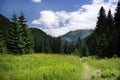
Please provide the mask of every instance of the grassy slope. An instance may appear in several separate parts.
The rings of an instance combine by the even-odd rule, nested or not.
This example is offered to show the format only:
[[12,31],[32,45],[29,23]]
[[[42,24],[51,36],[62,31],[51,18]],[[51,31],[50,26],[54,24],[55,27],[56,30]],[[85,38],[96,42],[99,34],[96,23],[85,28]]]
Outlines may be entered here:
[[83,70],[82,65],[80,62],[80,58],[76,56],[61,55],[57,55],[51,54],[53,55],[39,54],[31,54],[27,55],[18,56],[10,55],[0,55],[0,80],[78,80],[80,79],[82,70]]

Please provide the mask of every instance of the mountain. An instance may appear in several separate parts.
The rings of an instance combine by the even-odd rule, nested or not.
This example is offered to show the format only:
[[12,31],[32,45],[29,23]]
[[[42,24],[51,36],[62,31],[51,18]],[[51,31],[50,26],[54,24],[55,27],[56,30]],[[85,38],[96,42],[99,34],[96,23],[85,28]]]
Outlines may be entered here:
[[0,30],[4,31],[3,32],[4,38],[6,40],[8,32],[8,29],[11,24],[9,19],[4,16],[1,14],[0,15]]
[[81,30],[71,31],[66,34],[62,36],[61,37],[61,38],[63,42],[66,41],[75,43],[78,39],[80,37],[82,42],[85,42],[85,38],[90,35],[93,31],[92,29],[90,30]]
[[35,28],[30,28],[32,36],[33,36],[34,40],[34,51],[37,53],[48,51],[49,50],[45,50],[49,48],[47,47],[50,46],[52,42],[53,38],[50,36],[46,34],[46,33],[39,29]]
[[31,33],[34,37],[35,39],[44,38],[50,38],[52,37],[48,35],[43,31],[37,28],[31,28],[30,27]]

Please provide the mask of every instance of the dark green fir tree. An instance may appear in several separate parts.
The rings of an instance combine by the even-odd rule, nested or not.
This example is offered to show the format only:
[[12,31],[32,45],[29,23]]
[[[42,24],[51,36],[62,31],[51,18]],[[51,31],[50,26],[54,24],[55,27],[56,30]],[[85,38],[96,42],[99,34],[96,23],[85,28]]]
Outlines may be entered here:
[[19,26],[21,27],[21,33],[22,35],[21,36],[23,40],[24,52],[25,54],[32,53],[33,53],[34,44],[33,37],[32,37],[30,29],[27,27],[26,21],[23,13],[21,13],[20,17],[18,19]]

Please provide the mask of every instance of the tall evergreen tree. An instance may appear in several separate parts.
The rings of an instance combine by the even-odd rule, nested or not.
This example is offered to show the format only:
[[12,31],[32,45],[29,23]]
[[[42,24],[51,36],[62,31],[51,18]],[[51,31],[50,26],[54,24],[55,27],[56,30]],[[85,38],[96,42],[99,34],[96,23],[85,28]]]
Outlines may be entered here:
[[100,12],[99,10],[99,15],[98,20],[96,26],[95,33],[96,31],[98,35],[101,35],[101,33],[104,33],[104,30],[106,27],[105,23],[106,25],[106,15],[104,7],[101,7]]
[[107,37],[111,37],[114,33],[115,35],[115,30],[114,21],[113,17],[111,13],[111,10],[109,10],[107,17],[106,23],[107,29],[106,33]]
[[22,36],[21,31],[21,30],[18,24],[19,23],[12,21],[14,22],[10,22],[13,24],[9,27],[9,32],[8,36],[7,47],[9,51],[9,52],[17,54],[19,53],[23,53],[24,52],[23,48],[23,44],[22,41],[23,43],[22,39],[21,34]]
[[8,36],[7,47],[10,53],[21,54],[25,53],[29,53],[33,51],[33,43],[30,31],[27,27],[25,19],[23,14],[21,14],[19,18],[15,15],[17,14],[13,14],[13,17],[11,19],[11,26],[9,28],[9,32]]
[[65,54],[69,54],[69,50],[68,43],[69,42],[65,41],[64,46],[64,52]]
[[118,0],[118,2],[115,15],[114,21],[115,19],[115,24],[116,34],[119,34],[120,32],[120,0]]
[[95,56],[95,54],[101,56],[105,55],[104,54],[104,51],[106,47],[107,43],[107,37],[106,32],[108,28],[108,26],[106,24],[107,19],[106,18],[105,10],[102,6],[99,12],[98,20],[96,26],[96,28],[93,33],[88,39],[92,39],[90,40],[88,40],[87,43],[90,53],[90,54],[94,54]]
[[[116,55],[120,56],[119,52],[120,48],[120,0],[118,0],[118,2],[115,15],[114,20],[113,18],[110,9],[107,16],[107,18],[105,18],[105,11],[103,7],[101,7],[99,14],[98,21],[96,27],[96,28],[93,33],[89,38],[88,36],[87,43],[87,44],[91,55],[93,49],[96,54],[98,53],[99,56],[106,57],[104,56],[108,57],[112,57],[114,54],[118,54]],[[96,37],[95,35],[96,33]]]
[[82,56],[82,43],[80,37],[79,37],[75,46],[75,50],[74,53],[80,55],[78,56]]
[[105,33],[107,37],[107,44],[105,50],[104,54],[105,53],[107,54],[104,56],[111,57],[113,54],[113,48],[112,47],[114,44],[110,42],[112,41],[114,36],[116,32],[115,33],[116,29],[115,31],[115,25],[113,17],[111,13],[111,10],[109,10],[107,17],[107,23],[106,21],[107,28]]
[[79,37],[77,41],[76,46],[77,49],[81,49],[82,47],[82,43],[80,37]]
[[34,44],[33,37],[32,36],[29,28],[27,28],[26,21],[23,13],[22,12],[19,18],[18,17],[18,22],[21,27],[21,31],[23,40],[24,45],[23,43],[24,47],[24,52],[27,53],[32,53],[33,52]]
[[108,52],[110,57],[114,55],[115,54],[119,56],[120,56],[119,49],[120,51],[120,0],[118,0],[118,2],[115,15],[114,19],[114,23],[115,23],[112,33],[114,30],[114,32],[111,39],[110,39],[109,43],[107,47],[107,52]]
[[52,45],[52,52],[55,53],[63,53],[63,46],[61,40],[61,38],[53,38]]
[[85,44],[82,49],[82,53],[83,55],[81,56],[89,56],[90,55],[89,52],[87,45]]
[[115,29],[116,33],[113,38],[114,40],[111,41],[113,44],[112,50],[113,48],[113,53],[116,53],[119,57],[120,55],[120,51],[119,53],[120,47],[120,0],[118,0],[118,2],[115,15],[114,19],[115,21]]
[[43,48],[43,52],[46,53],[51,53],[51,47],[48,39],[47,38],[44,42],[44,47],[41,48]]
[[72,54],[73,53],[75,49],[75,44],[74,46],[73,42],[69,44],[69,54]]

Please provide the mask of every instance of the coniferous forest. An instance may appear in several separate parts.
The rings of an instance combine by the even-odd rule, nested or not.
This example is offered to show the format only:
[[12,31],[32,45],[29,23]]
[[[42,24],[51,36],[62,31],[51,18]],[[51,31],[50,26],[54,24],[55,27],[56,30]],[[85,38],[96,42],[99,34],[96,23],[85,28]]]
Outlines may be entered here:
[[119,49],[120,51],[120,41],[119,43],[120,37],[120,2],[118,2],[116,9],[116,11],[114,15],[111,14],[111,9],[107,14],[103,6],[100,9],[98,13],[99,13],[94,31],[87,37],[86,38],[84,43],[81,41],[80,36],[76,42],[74,42],[62,41],[61,37],[52,37],[48,35],[41,30],[36,28],[29,28],[26,23],[27,21],[25,18],[24,14],[22,11],[18,17],[15,12],[13,15],[10,20],[6,18],[2,15],[0,15],[0,53],[2,54],[6,53],[13,54],[21,54],[38,53],[47,53],[66,54],[75,54],[80,56],[84,56],[95,55],[101,57],[111,57],[115,55],[118,56],[120,56]]
[[[42,29],[40,29],[30,26],[30,24],[27,17],[28,17],[28,13],[26,18],[26,16],[24,12],[18,13],[14,12],[13,15],[8,18],[4,16],[6,14],[0,14],[0,80],[120,80],[120,0],[118,0],[114,15],[112,12],[113,10],[109,9],[109,11],[107,11],[105,6],[101,6],[98,13],[96,24],[94,29],[82,30],[82,29],[74,31],[71,30],[71,31],[64,35],[57,37],[53,37],[41,28]],[[104,5],[108,5],[112,4],[113,5],[115,1],[109,0],[108,1],[104,0],[91,0],[93,4],[87,5],[83,5],[84,8],[80,8],[80,10],[85,9],[86,6],[87,8],[92,5],[92,7],[96,5],[103,4],[102,1],[104,2]],[[74,17],[76,18],[76,13],[80,12],[81,11],[70,12],[68,15],[66,11],[57,12],[51,11],[41,11],[42,16],[47,13],[49,13],[50,17],[54,17],[60,13],[62,13],[57,18],[61,16],[65,17],[63,15],[64,12],[68,16],[73,13],[74,13]],[[25,7],[29,6],[26,3],[28,1],[28,4],[32,4],[29,7],[33,4],[32,8],[38,5],[39,2],[39,7],[42,3],[38,0],[31,0],[33,1],[28,0],[23,0],[19,1],[17,0],[17,1],[24,5],[24,1],[25,1]],[[48,14],[45,17],[46,20],[49,25],[54,23],[49,22]],[[78,23],[76,20],[78,20],[78,15],[76,19],[71,22],[76,22],[77,26],[81,27]],[[61,26],[66,25],[61,23],[59,30],[63,30]],[[43,0],[43,4],[47,2],[48,1],[53,1],[51,0]],[[85,17],[85,23],[83,22],[85,25],[88,22]],[[1,2],[3,1],[8,2],[11,0],[1,0]],[[69,23],[69,21],[65,21],[65,23]],[[88,0],[82,0],[86,2]],[[83,11],[83,15],[85,13],[84,10]],[[64,19],[58,22],[64,21]],[[43,25],[40,25],[40,27],[43,27]],[[82,13],[79,13],[80,16]],[[94,15],[89,14],[91,15],[90,17]],[[33,17],[35,16],[31,16],[29,17]],[[65,2],[66,0],[62,1]],[[17,6],[16,3],[15,6]],[[106,3],[111,3],[109,4]]]

